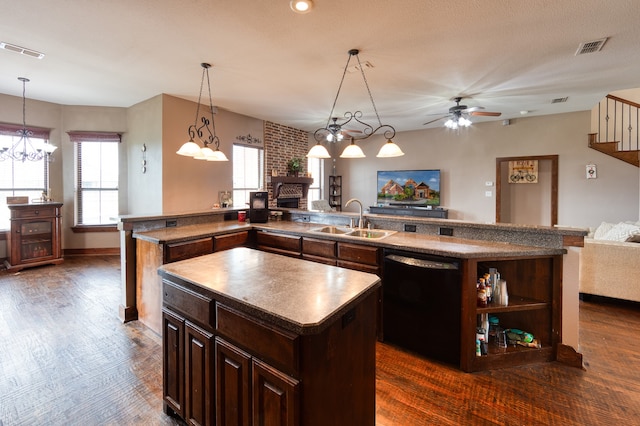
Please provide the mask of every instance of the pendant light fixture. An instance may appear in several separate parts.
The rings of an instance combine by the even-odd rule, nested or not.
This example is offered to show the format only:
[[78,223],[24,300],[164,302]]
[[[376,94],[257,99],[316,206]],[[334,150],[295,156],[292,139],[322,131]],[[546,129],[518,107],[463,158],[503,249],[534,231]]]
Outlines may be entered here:
[[[229,161],[226,156],[219,148],[220,141],[215,132],[214,110],[211,93],[209,74],[208,70],[212,66],[207,63],[200,63],[203,69],[202,74],[201,83],[194,124],[190,125],[188,129],[189,141],[183,144],[176,153],[180,155],[192,157],[197,160],[216,161]],[[200,116],[199,112],[204,84],[205,76],[206,75],[209,96],[210,120],[206,115]],[[194,137],[202,143],[202,148],[198,143],[194,142]],[[214,149],[210,148],[209,145],[213,145]]]
[[34,161],[39,161],[48,156],[58,148],[48,142],[42,142],[41,140],[33,141],[29,138],[33,136],[33,131],[27,128],[26,121],[26,83],[30,81],[27,77],[18,77],[18,80],[22,81],[23,88],[22,101],[22,116],[23,120],[21,129],[17,130],[19,138],[14,144],[0,145],[0,161],[11,159],[24,162],[25,160]]
[[[372,95],[364,72],[364,68],[360,61],[358,49],[352,49],[348,51],[349,56],[330,112],[327,124],[324,128],[317,129],[314,133],[314,138],[318,143],[308,152],[307,157],[318,158],[330,158],[326,149],[322,150],[321,141],[336,142],[341,141],[345,134],[358,133],[363,136],[356,137],[351,135],[351,143],[345,149],[340,157],[345,158],[363,158],[365,156],[361,149],[355,144],[355,140],[364,140],[377,133],[381,132],[387,140],[376,156],[379,157],[394,157],[404,155],[402,151],[392,140],[396,132],[392,126],[387,124],[382,124]],[[338,118],[333,116],[334,111],[349,64],[351,60],[355,55],[357,62],[357,68],[359,69],[377,119],[377,126],[366,123],[362,119],[363,114],[361,111],[347,112],[344,115],[345,121],[338,123]],[[361,130],[348,130],[344,127],[350,123],[363,129]]]

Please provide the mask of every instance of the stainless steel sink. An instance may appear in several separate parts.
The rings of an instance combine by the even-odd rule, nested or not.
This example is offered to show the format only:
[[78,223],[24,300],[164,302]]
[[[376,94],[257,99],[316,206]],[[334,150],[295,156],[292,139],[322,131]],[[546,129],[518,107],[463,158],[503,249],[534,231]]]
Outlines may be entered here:
[[345,235],[360,238],[377,239],[383,238],[394,233],[396,231],[373,230],[363,229],[359,229],[350,232]]
[[310,231],[315,232],[330,234],[344,235],[348,233],[353,231],[351,228],[345,227],[328,226],[324,226],[324,227],[313,229]]
[[311,232],[315,232],[329,234],[338,235],[348,237],[360,238],[379,239],[383,238],[396,232],[396,231],[380,230],[354,229],[346,227],[332,226],[324,226],[324,227],[312,229]]

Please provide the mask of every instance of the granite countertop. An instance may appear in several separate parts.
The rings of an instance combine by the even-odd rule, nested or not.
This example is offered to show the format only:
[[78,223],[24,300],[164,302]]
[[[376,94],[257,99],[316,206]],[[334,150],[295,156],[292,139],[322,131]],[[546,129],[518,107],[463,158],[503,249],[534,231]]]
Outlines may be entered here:
[[405,250],[420,253],[461,258],[499,258],[519,256],[539,256],[564,254],[566,250],[559,248],[552,248],[520,245],[503,242],[465,239],[453,237],[406,232],[396,232],[386,237],[379,239],[356,238],[334,234],[328,234],[313,232],[313,229],[322,227],[327,225],[313,223],[291,222],[284,221],[282,222],[270,222],[263,224],[253,224],[254,228],[269,231],[286,233],[321,239],[326,239],[400,250]]
[[376,275],[303,260],[242,247],[164,265],[158,270],[161,276],[178,278],[212,293],[214,298],[224,304],[298,334],[313,334],[318,333],[380,286],[380,280]]
[[134,233],[134,238],[160,244],[181,242],[199,238],[203,238],[232,232],[252,229],[252,225],[246,222],[228,221],[222,222],[214,222],[212,223],[162,228],[149,231],[137,232]]
[[396,232],[386,237],[379,239],[356,238],[334,234],[314,233],[313,229],[322,227],[327,225],[315,223],[283,221],[250,224],[246,222],[225,221],[208,224],[192,225],[134,233],[134,238],[161,244],[178,242],[244,230],[256,229],[272,232],[367,245],[378,247],[410,251],[420,253],[461,258],[501,258],[519,256],[540,256],[564,254],[565,249],[521,245],[505,242],[465,239],[453,237],[406,232]]

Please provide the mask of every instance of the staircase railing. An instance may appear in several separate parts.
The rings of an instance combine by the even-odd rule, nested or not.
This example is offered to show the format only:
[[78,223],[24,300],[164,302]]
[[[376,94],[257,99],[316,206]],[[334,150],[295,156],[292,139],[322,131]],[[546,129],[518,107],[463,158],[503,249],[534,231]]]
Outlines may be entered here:
[[597,133],[589,133],[589,143],[590,147],[634,165],[639,166],[638,153],[640,149],[640,104],[608,94],[592,111],[592,130],[597,129]]

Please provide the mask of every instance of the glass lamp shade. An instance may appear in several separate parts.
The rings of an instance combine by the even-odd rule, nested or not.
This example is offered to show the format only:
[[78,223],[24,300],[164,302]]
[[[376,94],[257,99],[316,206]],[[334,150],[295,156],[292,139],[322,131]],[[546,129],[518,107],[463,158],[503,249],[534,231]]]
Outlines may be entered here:
[[318,143],[312,147],[306,156],[310,158],[331,158],[331,157],[326,148],[319,143]]
[[208,156],[207,156],[206,160],[209,161],[228,161],[228,159],[225,154],[222,151],[216,150],[211,152],[214,153]]
[[359,146],[355,144],[353,140],[352,140],[350,144],[346,147],[340,156],[342,158],[363,158],[367,157],[365,155]]
[[383,158],[389,158],[394,157],[403,156],[404,154],[400,148],[393,141],[389,139],[380,149],[376,157]]
[[49,143],[45,143],[42,150],[49,154],[53,153],[57,148],[57,147]]
[[207,147],[205,147],[200,149],[198,153],[193,156],[194,159],[199,160],[207,160],[208,158],[209,157],[214,155],[213,152],[215,151]]
[[201,148],[196,143],[192,141],[188,141],[180,147],[180,148],[176,153],[179,155],[193,157],[199,153]]

